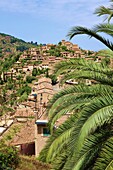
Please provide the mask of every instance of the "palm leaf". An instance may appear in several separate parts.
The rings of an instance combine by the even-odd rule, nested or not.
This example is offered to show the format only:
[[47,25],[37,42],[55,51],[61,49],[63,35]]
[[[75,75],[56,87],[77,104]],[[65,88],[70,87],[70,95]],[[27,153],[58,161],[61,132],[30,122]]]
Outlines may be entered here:
[[[71,169],[75,170],[80,169],[82,170],[86,169],[90,169],[91,168],[92,170],[92,165],[93,167],[95,161],[96,161],[98,155],[101,151],[103,147],[103,145],[113,134],[113,133],[112,133],[106,128],[100,130],[99,131],[92,135],[91,135],[85,140],[84,145],[82,149],[78,155],[77,157],[75,153],[75,155],[72,159],[71,164],[73,164],[73,169],[71,166]],[[78,167],[79,165],[79,168]]]
[[[110,8],[107,8],[103,6],[102,6],[98,8],[97,8],[94,13],[98,15],[99,16],[104,16],[102,15],[106,16],[106,19],[108,19],[108,23],[110,21],[113,16],[113,9],[109,7]],[[111,0],[111,2],[112,2],[112,1]]]
[[[66,82],[66,80],[72,79],[77,80],[79,80],[78,82],[80,82],[80,80],[84,80],[89,79],[90,80],[94,80],[98,82],[98,83],[101,82],[99,83],[108,85],[113,86],[113,78],[111,77],[107,77],[106,74],[98,73],[99,72],[84,71],[84,73],[81,69],[81,71],[73,71],[67,74],[63,77],[62,76],[61,83]],[[85,84],[85,81],[84,82]]]
[[101,42],[105,45],[110,49],[113,50],[113,43],[108,40],[107,40],[103,37],[97,34],[94,30],[88,29],[84,27],[76,26],[77,27],[73,27],[69,32],[67,36],[68,37],[71,39],[75,36],[77,35],[81,35],[85,34],[89,36],[90,38],[93,37],[100,41]]
[[80,125],[82,125],[82,127],[79,133],[78,148],[80,147],[81,148],[85,139],[86,138],[92,133],[94,133],[96,129],[102,126],[107,123],[110,123],[112,121],[113,117],[113,101],[112,103],[113,98],[112,98],[113,96],[107,95],[108,96],[101,97],[97,99],[96,98],[94,103],[93,101],[90,106],[89,104],[88,108],[85,108],[83,112],[83,116],[81,116],[80,120],[81,121],[77,123]]
[[103,146],[102,151],[101,151],[97,160],[94,166],[93,170],[112,170],[113,168],[113,136],[109,138]]
[[113,74],[112,70],[105,65],[104,65],[100,63],[96,63],[93,61],[87,61],[84,59],[77,59],[73,60],[70,60],[61,62],[55,66],[55,72],[58,77],[59,74],[63,74],[61,73],[66,72],[67,75],[68,71],[73,70],[71,71],[76,70],[84,70],[97,72],[106,74],[107,75],[111,75]]
[[113,36],[113,24],[110,24],[106,23],[104,24],[100,24],[95,26],[94,28],[95,32],[102,32],[107,34],[108,35]]

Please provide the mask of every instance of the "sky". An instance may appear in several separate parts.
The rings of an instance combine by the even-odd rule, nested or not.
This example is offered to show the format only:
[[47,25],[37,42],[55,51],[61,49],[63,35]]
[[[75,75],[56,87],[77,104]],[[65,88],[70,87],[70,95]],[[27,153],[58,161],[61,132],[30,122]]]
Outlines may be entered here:
[[[105,6],[109,6],[110,4],[109,0],[54,0],[0,0],[0,32],[15,36],[16,37],[24,40],[28,42],[31,41],[44,44],[51,43],[56,44],[62,40],[63,38],[67,41],[69,40],[66,36],[70,29],[74,26],[84,26],[90,28],[91,28],[96,24],[103,22],[103,18],[102,17],[98,17],[94,14],[95,8],[96,8],[103,5]],[[78,35],[71,40],[72,43],[77,44],[83,49],[87,49],[97,51],[106,47],[101,43],[94,39],[89,39],[87,36],[83,35]]]

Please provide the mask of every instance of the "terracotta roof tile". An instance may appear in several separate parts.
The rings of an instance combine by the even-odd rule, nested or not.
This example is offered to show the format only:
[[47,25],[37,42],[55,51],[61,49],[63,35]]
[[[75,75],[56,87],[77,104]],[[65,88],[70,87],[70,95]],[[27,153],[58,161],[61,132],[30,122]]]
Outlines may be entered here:
[[32,107],[34,107],[34,101],[29,101],[21,103],[25,106]]
[[47,82],[47,83],[51,83],[51,79],[49,78],[43,77],[39,79],[38,83]]
[[17,110],[14,115],[14,117],[29,117],[34,116],[34,113],[32,109],[30,108],[24,108],[20,109],[17,109]]
[[11,141],[11,145],[16,145],[28,143],[34,142],[35,138],[35,120],[31,120],[33,121],[28,121],[23,127],[19,133],[17,133],[17,134],[13,140]]
[[51,90],[47,89],[40,89],[42,90],[38,90],[38,94],[45,93],[49,93],[47,94],[53,95],[55,93]]
[[41,82],[38,86],[38,90],[44,89],[48,89],[52,90],[52,85],[48,83],[44,82],[42,85]]

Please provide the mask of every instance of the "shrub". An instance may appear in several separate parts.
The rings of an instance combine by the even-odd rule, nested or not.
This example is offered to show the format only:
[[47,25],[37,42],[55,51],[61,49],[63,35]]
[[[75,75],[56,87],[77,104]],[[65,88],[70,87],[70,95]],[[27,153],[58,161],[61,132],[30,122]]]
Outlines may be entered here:
[[22,102],[27,101],[28,96],[26,92],[24,92],[22,96],[18,99],[18,102]]
[[15,87],[14,86],[12,83],[8,83],[7,85],[7,89],[10,90],[11,90]]
[[19,89],[18,88],[17,95],[21,96],[22,95],[23,95],[26,91],[27,95],[31,93],[31,87],[29,87],[26,83],[26,85],[22,87]]
[[33,76],[27,76],[26,79],[27,84],[28,83],[32,83],[33,80],[35,80],[35,77]]
[[32,76],[36,76],[38,72],[37,69],[38,68],[33,68],[32,75]]
[[16,168],[19,162],[19,160],[18,153],[16,149],[12,147],[7,147],[5,148],[0,150],[0,170],[12,170]]
[[19,45],[21,46],[17,46],[16,49],[17,51],[21,51],[22,52],[29,49],[29,48],[23,45]]

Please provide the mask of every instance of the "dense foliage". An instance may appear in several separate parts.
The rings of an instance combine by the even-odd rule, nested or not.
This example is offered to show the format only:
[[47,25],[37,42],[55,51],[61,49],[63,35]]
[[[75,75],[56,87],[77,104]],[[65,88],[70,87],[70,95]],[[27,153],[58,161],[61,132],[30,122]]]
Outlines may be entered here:
[[18,153],[13,147],[5,147],[7,148],[0,149],[0,170],[14,170],[17,166],[19,162],[19,158]]

